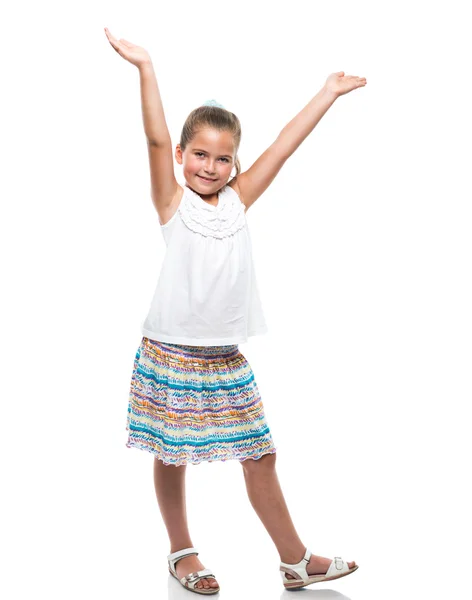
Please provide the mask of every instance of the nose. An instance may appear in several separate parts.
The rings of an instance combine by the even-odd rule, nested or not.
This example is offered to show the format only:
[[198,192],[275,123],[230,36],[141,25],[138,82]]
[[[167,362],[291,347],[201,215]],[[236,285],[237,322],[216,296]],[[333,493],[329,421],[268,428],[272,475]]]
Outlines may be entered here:
[[205,165],[205,166],[204,170],[207,174],[212,175],[216,172],[215,171],[214,161],[208,160]]

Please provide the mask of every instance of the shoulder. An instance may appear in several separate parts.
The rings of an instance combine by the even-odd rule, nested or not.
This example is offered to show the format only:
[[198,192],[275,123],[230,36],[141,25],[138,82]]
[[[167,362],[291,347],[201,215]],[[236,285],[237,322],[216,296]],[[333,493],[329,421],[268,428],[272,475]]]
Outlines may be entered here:
[[240,200],[245,206],[245,213],[247,210],[247,206],[244,201],[242,197],[240,189],[237,180],[237,178],[233,178],[227,185],[227,186],[232,188],[237,194],[238,195]]

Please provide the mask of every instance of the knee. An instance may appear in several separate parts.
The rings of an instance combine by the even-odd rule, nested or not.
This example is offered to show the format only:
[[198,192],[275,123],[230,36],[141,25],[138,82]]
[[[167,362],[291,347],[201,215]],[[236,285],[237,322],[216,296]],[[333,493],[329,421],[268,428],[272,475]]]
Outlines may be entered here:
[[269,470],[275,468],[276,458],[276,452],[272,453],[266,454],[261,457],[262,458],[254,459],[249,458],[241,462],[243,469],[244,473],[260,472],[261,469],[267,469]]

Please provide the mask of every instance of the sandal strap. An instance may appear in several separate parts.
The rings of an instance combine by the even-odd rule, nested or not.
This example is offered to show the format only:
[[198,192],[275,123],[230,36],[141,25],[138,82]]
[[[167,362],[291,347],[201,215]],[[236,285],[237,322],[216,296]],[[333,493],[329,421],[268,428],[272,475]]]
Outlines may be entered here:
[[167,558],[171,569],[175,574],[175,563],[182,558],[186,556],[189,556],[194,554],[198,555],[199,553],[196,548],[186,548],[177,551],[168,555]]
[[350,570],[349,569],[347,562],[343,561],[342,557],[335,557],[332,561],[328,570],[325,577],[330,577],[335,575],[339,575]]
[[292,564],[288,563],[280,562],[280,569],[283,581],[286,582],[295,580],[290,579],[290,580],[285,577],[285,573],[290,574],[296,580],[302,580],[304,584],[309,582],[309,576],[306,567],[310,559],[312,553],[307,547],[304,557],[298,563]]
[[206,577],[211,577],[216,579],[215,575],[214,575],[210,569],[206,568],[189,574],[181,578],[180,582],[181,582],[183,586],[193,589],[199,580]]

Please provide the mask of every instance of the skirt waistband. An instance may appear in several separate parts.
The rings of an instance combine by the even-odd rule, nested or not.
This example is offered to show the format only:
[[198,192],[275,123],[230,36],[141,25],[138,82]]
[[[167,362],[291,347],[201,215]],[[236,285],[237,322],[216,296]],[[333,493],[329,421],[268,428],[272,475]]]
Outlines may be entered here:
[[145,340],[150,344],[158,347],[168,353],[175,356],[187,356],[190,358],[229,358],[238,354],[239,350],[238,344],[214,346],[199,346],[175,344],[159,341],[144,337]]

